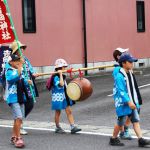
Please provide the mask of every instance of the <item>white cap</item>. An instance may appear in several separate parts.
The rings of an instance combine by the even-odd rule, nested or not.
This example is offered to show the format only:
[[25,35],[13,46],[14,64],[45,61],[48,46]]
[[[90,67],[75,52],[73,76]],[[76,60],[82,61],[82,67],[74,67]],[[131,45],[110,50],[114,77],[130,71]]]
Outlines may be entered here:
[[66,67],[68,66],[67,62],[63,59],[57,59],[55,62],[55,68]]
[[129,48],[124,49],[122,48],[117,48],[114,50],[117,50],[122,53],[129,51]]

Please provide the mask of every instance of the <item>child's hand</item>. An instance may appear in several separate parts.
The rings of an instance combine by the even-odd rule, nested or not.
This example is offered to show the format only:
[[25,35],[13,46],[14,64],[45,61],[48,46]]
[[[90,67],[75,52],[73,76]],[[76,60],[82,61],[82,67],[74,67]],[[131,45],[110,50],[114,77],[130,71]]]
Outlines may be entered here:
[[20,75],[22,71],[22,65],[20,64],[19,63],[16,67],[18,71],[19,76]]
[[25,62],[24,58],[22,57],[21,56],[20,60],[23,65]]
[[128,102],[129,107],[132,109],[136,109],[136,107],[134,103],[132,102]]
[[18,70],[19,69],[22,69],[23,67],[22,61],[21,63],[20,61],[17,65]]
[[28,82],[31,86],[32,85],[32,81],[30,80],[28,80]]
[[58,70],[59,75],[62,75],[62,70]]
[[32,74],[35,78],[40,76],[41,75],[37,73],[33,73],[35,74]]
[[64,82],[63,77],[62,70],[58,70],[58,72],[60,76],[60,84],[59,82],[60,86],[64,86]]

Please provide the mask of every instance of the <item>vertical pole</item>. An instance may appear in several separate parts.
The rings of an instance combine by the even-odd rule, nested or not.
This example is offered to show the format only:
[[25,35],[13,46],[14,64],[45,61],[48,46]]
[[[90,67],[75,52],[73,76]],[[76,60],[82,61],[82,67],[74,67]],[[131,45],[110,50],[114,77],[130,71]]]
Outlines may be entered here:
[[[18,40],[17,32],[16,31],[14,26],[14,22],[13,21],[10,13],[10,9],[9,9],[7,0],[4,0],[4,1],[7,11],[9,18],[12,28],[15,38],[15,39],[17,42],[19,52],[22,58],[23,55],[21,50],[20,47]],[[24,62],[23,67],[25,72],[25,76],[29,79],[28,73],[27,72],[26,65]],[[30,91],[32,95],[34,102],[36,102],[35,99],[32,87],[33,86],[29,85],[30,89]]]
[[[82,6],[83,20],[83,31],[84,45],[84,67],[87,68],[88,67],[87,56],[87,37],[86,24],[86,5],[85,0],[82,0]],[[88,75],[88,71],[85,71],[85,75]]]

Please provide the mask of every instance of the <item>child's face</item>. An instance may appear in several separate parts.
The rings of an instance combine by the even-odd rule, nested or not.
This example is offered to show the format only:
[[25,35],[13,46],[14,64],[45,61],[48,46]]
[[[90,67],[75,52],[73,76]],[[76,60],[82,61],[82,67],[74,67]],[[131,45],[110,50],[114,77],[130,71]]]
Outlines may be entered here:
[[62,70],[65,70],[66,67],[62,67]]
[[15,53],[15,55],[19,56],[20,58],[20,54],[18,49]]
[[[14,54],[18,56],[19,57],[21,57],[21,55],[18,49]],[[24,50],[23,48],[22,48],[20,48],[23,54]]]
[[22,67],[22,63],[19,61],[11,61],[10,63],[13,68],[18,69],[20,67]]
[[133,69],[133,62],[129,62],[127,61],[123,63],[123,68],[127,70],[129,70]]

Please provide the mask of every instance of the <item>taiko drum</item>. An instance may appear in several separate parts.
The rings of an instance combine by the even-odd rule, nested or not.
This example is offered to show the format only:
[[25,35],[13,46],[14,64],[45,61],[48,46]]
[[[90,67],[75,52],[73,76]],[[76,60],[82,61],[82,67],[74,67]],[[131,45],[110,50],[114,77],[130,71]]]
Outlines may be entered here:
[[91,97],[91,95],[93,91],[92,85],[90,81],[88,79],[84,78],[77,78],[75,79],[74,79],[68,84],[67,89],[67,94],[70,99],[74,101],[81,101],[86,100],[90,95]]

